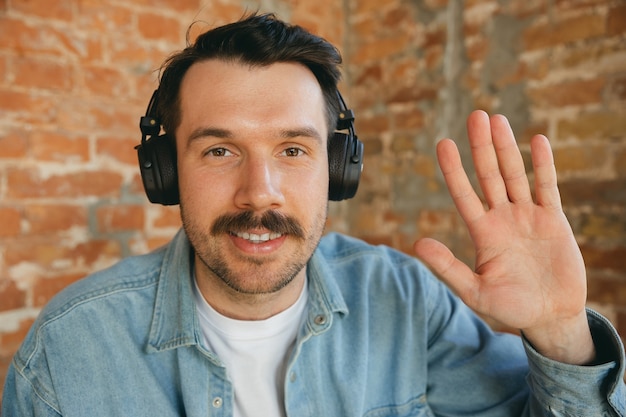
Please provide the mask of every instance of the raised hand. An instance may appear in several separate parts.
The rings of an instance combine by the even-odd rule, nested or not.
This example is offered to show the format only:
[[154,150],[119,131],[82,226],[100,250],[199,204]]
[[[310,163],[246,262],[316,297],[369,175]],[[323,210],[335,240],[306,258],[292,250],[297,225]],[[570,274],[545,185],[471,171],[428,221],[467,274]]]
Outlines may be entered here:
[[507,119],[500,115],[489,117],[485,112],[475,111],[468,118],[467,125],[472,154],[479,182],[486,202],[486,207],[474,190],[463,167],[457,147],[451,139],[445,139],[437,145],[438,160],[450,193],[459,212],[467,226],[476,251],[475,271],[460,261],[441,243],[428,238],[417,241],[414,246],[415,254],[426,262],[460,297],[469,306],[479,313],[489,316],[508,326],[520,329],[539,352],[556,360],[572,363],[584,363],[593,360],[595,353],[585,313],[586,291],[586,277],[583,259],[570,226],[562,210],[551,148],[546,137],[538,135],[531,139],[531,151],[535,180],[535,202],[532,196],[523,161]]

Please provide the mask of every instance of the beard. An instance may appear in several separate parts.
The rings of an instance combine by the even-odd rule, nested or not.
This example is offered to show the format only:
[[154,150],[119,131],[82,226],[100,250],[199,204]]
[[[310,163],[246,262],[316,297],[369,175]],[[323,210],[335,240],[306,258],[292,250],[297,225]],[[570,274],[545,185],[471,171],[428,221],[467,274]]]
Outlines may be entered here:
[[[233,290],[242,294],[268,294],[277,292],[289,284],[303,269],[317,247],[322,236],[326,220],[328,207],[315,217],[311,230],[307,231],[298,220],[274,210],[269,210],[259,216],[250,211],[222,215],[215,219],[208,231],[204,229],[189,216],[181,204],[181,214],[183,227],[196,254],[196,259],[201,263],[199,267],[220,280]],[[265,229],[272,233],[278,233],[287,237],[285,248],[287,252],[280,248],[280,254],[267,256],[253,256],[229,249],[231,244],[223,236],[245,231]],[[222,243],[226,240],[226,246]]]

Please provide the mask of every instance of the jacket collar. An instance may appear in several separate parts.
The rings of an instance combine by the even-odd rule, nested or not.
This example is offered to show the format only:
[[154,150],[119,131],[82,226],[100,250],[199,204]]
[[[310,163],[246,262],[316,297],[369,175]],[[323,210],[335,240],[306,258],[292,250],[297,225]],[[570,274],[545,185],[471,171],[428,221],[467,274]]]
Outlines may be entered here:
[[159,276],[156,297],[147,349],[149,353],[172,349],[184,346],[196,345],[199,340],[199,326],[197,322],[196,311],[193,295],[191,266],[192,262],[192,252],[190,244],[182,228],[169,244],[163,258]]

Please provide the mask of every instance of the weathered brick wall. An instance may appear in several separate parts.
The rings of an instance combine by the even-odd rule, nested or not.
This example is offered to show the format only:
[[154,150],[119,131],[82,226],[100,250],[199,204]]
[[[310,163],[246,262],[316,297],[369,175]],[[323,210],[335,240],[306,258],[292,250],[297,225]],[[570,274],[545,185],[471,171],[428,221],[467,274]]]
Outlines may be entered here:
[[341,44],[344,29],[341,3],[325,0],[313,2],[264,2],[254,5],[244,1],[158,0],[29,0],[0,0],[0,387],[11,358],[41,307],[59,290],[90,272],[107,266],[128,255],[145,252],[168,241],[180,224],[177,209],[147,204],[142,188],[133,147],[140,142],[138,123],[156,86],[157,69],[169,54],[184,47],[187,28],[194,21],[201,21],[192,29],[192,35],[203,28],[235,20],[247,10],[275,11],[278,15],[320,33],[336,44]]
[[282,17],[312,29],[341,47],[346,59],[346,79],[341,90],[357,113],[357,131],[368,147],[363,182],[355,200],[331,205],[330,227],[375,242],[389,243],[407,252],[416,237],[426,235],[441,238],[463,258],[472,261],[467,236],[445,190],[434,160],[434,145],[440,137],[464,138],[464,118],[475,106],[508,114],[525,150],[531,133],[546,132],[555,146],[564,202],[589,264],[590,304],[607,314],[626,335],[626,186],[626,9],[620,0],[557,1],[361,0],[280,1],[119,0],[0,0],[0,385],[11,357],[39,310],[57,291],[95,269],[100,269],[125,256],[146,251],[167,241],[179,226],[178,210],[146,204],[136,166],[134,147],[139,141],[138,121],[156,84],[156,69],[170,52],[182,48],[189,23],[203,20],[191,32],[238,18],[247,9],[274,10]]
[[626,4],[620,0],[517,0],[503,1],[481,0],[389,0],[364,0],[350,2],[346,45],[349,97],[357,112],[357,130],[366,144],[365,178],[355,200],[337,211],[346,214],[340,226],[367,240],[390,244],[408,252],[417,236],[433,236],[447,243],[459,257],[473,263],[470,241],[448,195],[435,159],[435,142],[444,137],[457,138],[468,167],[472,167],[465,132],[465,117],[475,107],[508,115],[529,167],[529,139],[533,134],[544,133],[552,140],[564,206],[585,256],[588,269],[589,305],[605,313],[626,337]]

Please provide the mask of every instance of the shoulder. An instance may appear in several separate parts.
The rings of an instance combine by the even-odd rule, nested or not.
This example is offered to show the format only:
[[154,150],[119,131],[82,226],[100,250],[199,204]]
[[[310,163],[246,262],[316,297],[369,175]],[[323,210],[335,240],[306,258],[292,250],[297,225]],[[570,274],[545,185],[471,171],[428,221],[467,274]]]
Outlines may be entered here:
[[160,270],[164,254],[166,248],[162,248],[144,255],[139,255],[126,258],[107,268],[89,275],[67,287],[60,292],[45,306],[40,315],[40,321],[46,321],[75,307],[86,302],[116,294],[155,285],[158,280]]
[[424,264],[416,258],[386,245],[373,245],[355,238],[332,232],[323,238],[318,249],[321,260],[329,277],[343,288],[342,292],[354,293],[360,288],[369,290],[366,292],[387,291],[396,292],[405,296],[422,298],[434,290],[439,290],[441,284]]
[[330,233],[321,240],[319,247],[319,251],[328,263],[348,263],[356,261],[371,264],[389,265],[395,268],[413,267],[421,269],[426,267],[414,257],[404,253],[385,245],[373,245],[362,240],[352,237],[337,233]]

